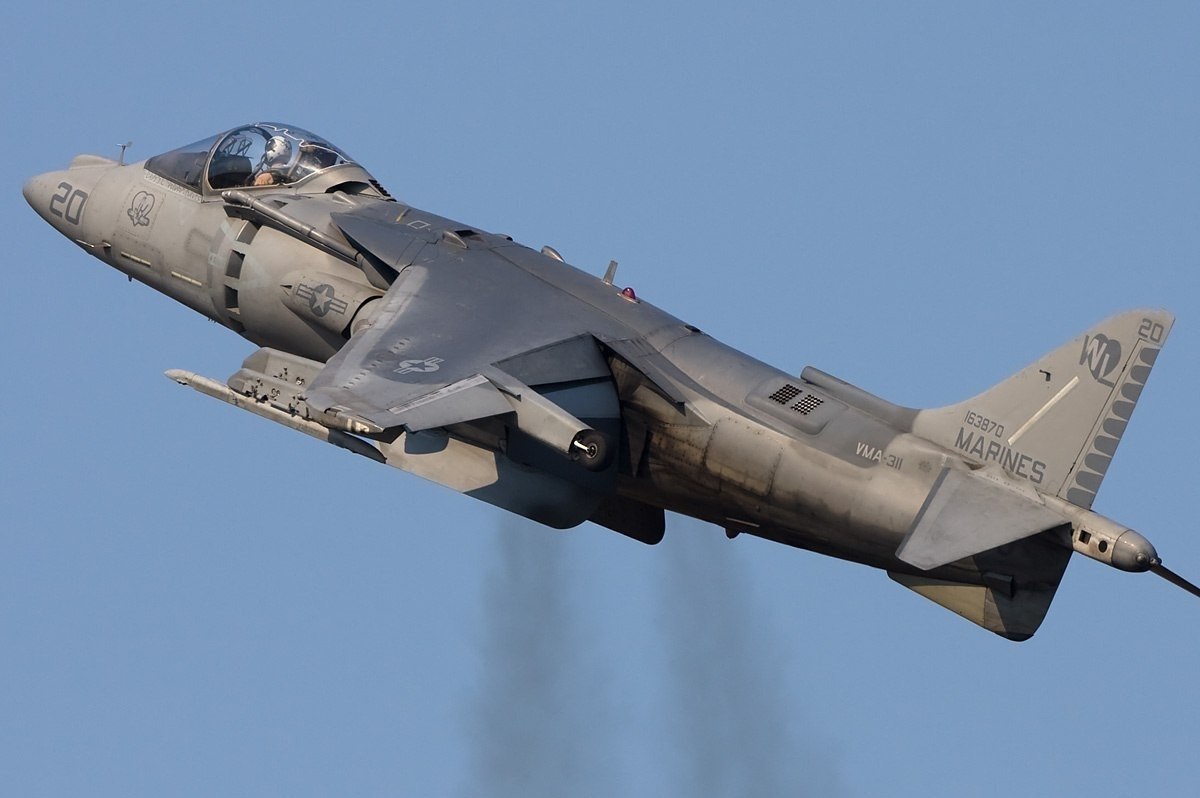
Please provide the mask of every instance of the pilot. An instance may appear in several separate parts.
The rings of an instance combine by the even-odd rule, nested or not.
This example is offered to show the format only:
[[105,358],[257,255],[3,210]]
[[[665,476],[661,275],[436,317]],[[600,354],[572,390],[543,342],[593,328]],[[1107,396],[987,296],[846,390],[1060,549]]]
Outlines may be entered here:
[[282,136],[273,136],[268,142],[253,179],[253,186],[265,186],[284,182],[286,175],[285,170],[290,161],[292,152],[291,144]]

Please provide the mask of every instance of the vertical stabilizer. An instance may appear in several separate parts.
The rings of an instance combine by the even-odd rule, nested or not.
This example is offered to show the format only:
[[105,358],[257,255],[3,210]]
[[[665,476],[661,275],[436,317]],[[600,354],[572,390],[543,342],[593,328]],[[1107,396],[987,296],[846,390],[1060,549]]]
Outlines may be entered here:
[[1029,481],[1042,493],[1057,495],[1080,507],[1090,508],[1154,364],[1175,318],[1164,310],[1135,310],[1111,317],[987,391],[963,403],[919,412],[913,423],[913,432],[982,465],[997,465],[1009,473]]

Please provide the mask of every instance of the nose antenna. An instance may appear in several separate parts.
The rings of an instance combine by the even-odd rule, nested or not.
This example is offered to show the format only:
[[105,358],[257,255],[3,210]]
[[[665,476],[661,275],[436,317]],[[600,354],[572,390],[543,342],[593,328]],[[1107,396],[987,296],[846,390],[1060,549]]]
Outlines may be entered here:
[[132,145],[132,141],[128,141],[117,145],[120,151],[119,155],[118,164],[120,165],[124,165],[124,160],[126,149]]

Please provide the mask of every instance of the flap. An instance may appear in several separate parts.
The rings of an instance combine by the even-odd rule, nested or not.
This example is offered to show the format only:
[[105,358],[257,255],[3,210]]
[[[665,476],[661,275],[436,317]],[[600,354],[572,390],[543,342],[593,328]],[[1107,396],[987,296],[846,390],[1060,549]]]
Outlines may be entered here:
[[504,396],[488,379],[481,375],[474,375],[388,409],[408,431],[416,432],[489,417],[511,412],[512,406]]

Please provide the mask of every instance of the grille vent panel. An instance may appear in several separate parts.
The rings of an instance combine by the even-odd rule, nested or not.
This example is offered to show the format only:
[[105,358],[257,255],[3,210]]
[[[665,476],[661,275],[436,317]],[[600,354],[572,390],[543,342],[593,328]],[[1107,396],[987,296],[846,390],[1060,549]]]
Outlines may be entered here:
[[793,405],[791,409],[804,415],[807,415],[824,404],[824,400],[813,394],[809,393]]
[[797,387],[790,384],[786,384],[768,397],[770,400],[782,405],[786,404],[797,397],[803,392]]
[[772,417],[787,426],[809,435],[819,435],[832,420],[836,418],[846,409],[846,405],[838,399],[822,392],[819,388],[797,378],[789,379],[780,375],[772,375],[755,386],[746,396],[746,404]]
[[788,406],[790,410],[802,415],[808,415],[825,403],[824,399],[812,393],[807,393],[791,383],[786,383],[767,398],[779,405]]

